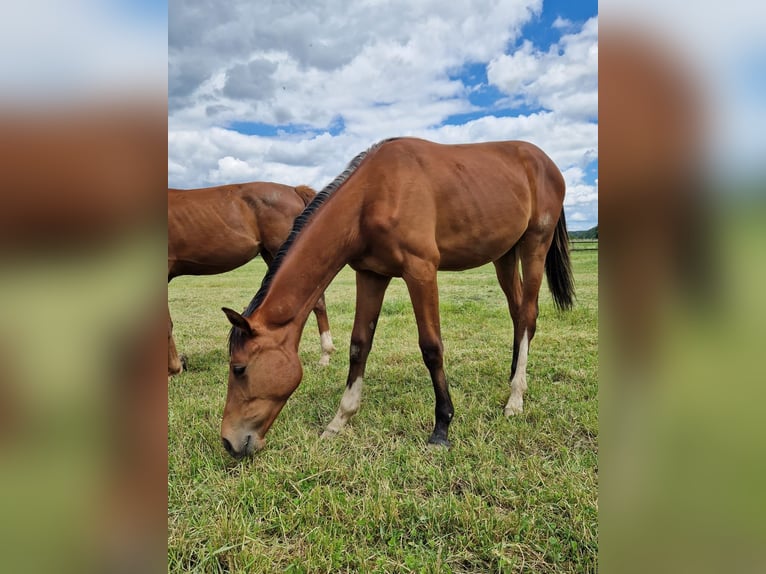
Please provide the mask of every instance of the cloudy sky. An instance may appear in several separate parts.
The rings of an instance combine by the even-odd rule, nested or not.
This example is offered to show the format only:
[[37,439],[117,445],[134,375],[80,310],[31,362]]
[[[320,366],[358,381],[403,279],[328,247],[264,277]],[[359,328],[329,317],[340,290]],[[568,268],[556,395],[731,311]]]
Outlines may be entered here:
[[318,190],[331,181],[357,153],[386,137],[412,135],[447,144],[510,139],[525,139],[542,147],[557,163],[569,185],[565,205],[569,229],[585,229],[597,224],[597,2],[556,0],[257,0],[171,0],[169,4],[168,39],[169,134],[168,185],[187,188],[255,180],[311,185]]

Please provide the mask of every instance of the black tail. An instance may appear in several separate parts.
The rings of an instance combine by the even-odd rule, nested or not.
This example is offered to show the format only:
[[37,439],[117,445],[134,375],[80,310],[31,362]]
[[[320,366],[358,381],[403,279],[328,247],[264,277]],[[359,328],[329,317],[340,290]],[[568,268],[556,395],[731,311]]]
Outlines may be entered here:
[[569,253],[569,241],[563,208],[558,221],[551,246],[546,256],[545,267],[548,284],[556,307],[561,310],[571,309],[574,301],[574,285]]

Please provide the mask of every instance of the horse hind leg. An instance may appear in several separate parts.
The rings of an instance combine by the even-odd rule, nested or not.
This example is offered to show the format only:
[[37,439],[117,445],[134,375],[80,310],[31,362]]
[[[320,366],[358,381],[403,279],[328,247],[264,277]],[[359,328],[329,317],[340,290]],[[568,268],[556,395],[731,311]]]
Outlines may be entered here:
[[[523,396],[527,389],[527,364],[530,344],[535,334],[538,311],[538,297],[544,273],[546,255],[550,241],[532,236],[525,236],[515,249],[519,252],[514,256],[512,265],[504,264],[502,272],[496,263],[499,279],[508,299],[514,326],[514,349],[511,373],[511,393],[504,410],[506,417],[523,413]],[[517,256],[521,260],[522,281],[516,261]],[[506,289],[510,291],[510,297]]]
[[512,381],[517,370],[521,344],[521,332],[519,324],[522,299],[522,286],[517,249],[515,247],[494,263],[497,279],[506,298],[513,327],[513,337],[511,371],[510,379]]
[[184,367],[182,359],[178,356],[176,347],[172,332],[173,332],[173,324],[168,306],[167,322],[168,328],[168,377],[181,373]]
[[324,294],[322,294],[318,300],[313,310],[316,318],[320,335],[320,343],[321,353],[319,361],[319,365],[324,366],[328,366],[330,362],[330,356],[336,351],[330,331],[329,320],[327,314]]
[[371,272],[358,271],[356,275],[356,308],[349,353],[349,369],[345,391],[336,414],[321,436],[327,438],[335,436],[347,423],[350,419],[360,409],[364,373],[367,359],[372,346],[375,331],[385,292],[391,279]]
[[511,378],[511,393],[508,401],[504,409],[504,416],[511,416],[523,413],[523,396],[527,389],[526,369],[528,356],[529,340],[526,329],[523,333],[521,341],[513,343],[518,347],[519,351],[516,357],[517,360],[516,369]]

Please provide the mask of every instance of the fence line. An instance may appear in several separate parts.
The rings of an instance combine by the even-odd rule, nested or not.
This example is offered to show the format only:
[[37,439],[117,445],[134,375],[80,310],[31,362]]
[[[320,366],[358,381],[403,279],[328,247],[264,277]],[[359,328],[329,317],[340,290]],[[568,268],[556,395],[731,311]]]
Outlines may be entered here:
[[570,251],[598,251],[598,239],[570,239]]

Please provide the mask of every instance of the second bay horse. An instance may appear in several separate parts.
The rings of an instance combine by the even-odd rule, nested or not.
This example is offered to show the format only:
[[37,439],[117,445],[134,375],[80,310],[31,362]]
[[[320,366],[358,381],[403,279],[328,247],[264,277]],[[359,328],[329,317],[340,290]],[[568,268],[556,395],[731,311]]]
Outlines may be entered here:
[[[314,190],[306,186],[292,187],[270,182],[254,182],[198,189],[182,190],[168,189],[168,282],[179,275],[203,275],[223,273],[244,265],[260,254],[269,266],[288,237],[295,219],[315,196]],[[321,351],[320,364],[327,365],[331,354],[335,349],[332,342],[323,294],[313,305],[320,332]],[[182,363],[177,353],[172,333],[173,325],[168,305],[168,375],[178,374],[182,369]]]
[[444,372],[437,283],[437,270],[464,270],[492,262],[508,304],[514,329],[509,399],[504,410],[506,416],[522,413],[529,346],[535,334],[539,291],[545,273],[555,306],[565,310],[573,305],[574,291],[563,206],[565,182],[558,168],[544,152],[528,142],[512,141],[457,145],[443,145],[412,138],[398,138],[379,142],[353,159],[345,171],[317,195],[298,220],[250,304],[242,314],[223,308],[230,322],[228,389],[221,430],[223,446],[235,459],[264,448],[264,436],[303,376],[297,349],[308,313],[325,288],[346,263],[356,271],[356,308],[350,346],[350,364],[345,390],[336,415],[322,435],[335,436],[360,408],[363,377],[385,291],[392,277],[402,277],[410,294],[417,324],[419,345],[435,391],[435,426],[428,443],[449,446],[448,430],[454,412]]

